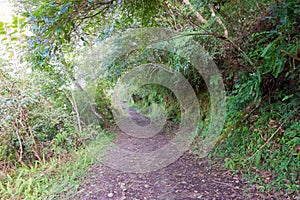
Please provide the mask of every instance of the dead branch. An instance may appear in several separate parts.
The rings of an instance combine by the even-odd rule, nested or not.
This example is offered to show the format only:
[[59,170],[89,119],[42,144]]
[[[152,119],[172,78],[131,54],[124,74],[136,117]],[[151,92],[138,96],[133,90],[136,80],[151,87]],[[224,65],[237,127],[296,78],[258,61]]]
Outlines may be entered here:
[[282,126],[286,123],[286,119],[276,130],[268,139],[255,153],[251,156],[251,158],[255,158],[253,157],[264,148],[271,140],[279,131],[280,129],[281,131]]
[[223,27],[224,31],[224,37],[228,38],[228,31],[226,27],[219,17],[215,14],[213,7],[210,5],[209,6],[211,12],[211,16],[216,18],[217,23]]
[[[197,11],[194,12],[198,20],[203,24],[207,24],[207,20]],[[183,3],[190,7],[191,10],[195,10],[194,9],[190,2],[188,1],[190,0],[183,0]]]
[[300,58],[284,50],[281,50],[281,52],[287,55],[295,60],[300,61]]

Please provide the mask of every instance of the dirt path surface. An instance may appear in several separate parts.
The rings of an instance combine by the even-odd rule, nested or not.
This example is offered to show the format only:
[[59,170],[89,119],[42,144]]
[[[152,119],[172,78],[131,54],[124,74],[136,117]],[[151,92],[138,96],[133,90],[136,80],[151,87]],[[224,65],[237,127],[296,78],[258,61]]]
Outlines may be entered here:
[[[250,189],[246,182],[242,180],[241,175],[235,174],[231,172],[214,168],[210,168],[207,160],[197,160],[191,152],[185,152],[177,161],[162,169],[153,172],[145,173],[127,173],[110,168],[100,164],[92,166],[84,182],[78,189],[77,194],[70,199],[91,200],[180,200],[213,199],[272,199],[271,196],[265,196],[256,192],[254,189]],[[154,137],[147,139],[140,139],[129,136],[120,131],[114,142],[120,147],[131,151],[144,152],[148,152],[160,147],[168,142],[168,137],[166,133],[159,133]],[[140,115],[134,109],[128,108],[133,120],[142,126],[144,126],[149,123],[149,119]]]

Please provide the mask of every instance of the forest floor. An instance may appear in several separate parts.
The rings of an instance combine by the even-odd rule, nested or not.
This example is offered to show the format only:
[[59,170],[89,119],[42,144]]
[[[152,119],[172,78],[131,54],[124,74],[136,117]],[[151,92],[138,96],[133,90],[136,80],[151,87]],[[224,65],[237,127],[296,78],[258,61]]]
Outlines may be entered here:
[[[156,171],[145,173],[130,173],[119,171],[102,164],[96,164],[91,167],[87,173],[87,175],[75,193],[77,193],[69,199],[92,200],[171,200],[216,199],[287,199],[289,198],[279,197],[274,194],[269,194],[260,192],[255,185],[249,183],[242,178],[242,174],[227,170],[222,169],[221,165],[211,165],[209,159],[197,159],[195,155],[191,152],[187,152],[176,161],[168,166]],[[139,152],[148,152],[161,146],[168,142],[168,133],[162,132],[151,138],[147,139],[141,139],[135,138],[124,133],[120,130],[116,129],[114,131],[118,135],[115,139],[114,143],[120,147],[129,150]],[[149,119],[139,114],[136,110],[129,108],[129,112],[137,124],[147,124]]]

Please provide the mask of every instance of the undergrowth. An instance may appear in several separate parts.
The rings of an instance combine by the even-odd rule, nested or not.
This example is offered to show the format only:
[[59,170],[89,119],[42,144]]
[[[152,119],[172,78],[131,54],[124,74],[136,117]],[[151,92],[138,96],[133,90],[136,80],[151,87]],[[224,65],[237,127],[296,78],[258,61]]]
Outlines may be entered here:
[[[30,167],[19,167],[15,170],[11,170],[9,174],[0,174],[1,183],[0,181],[0,199],[11,199],[15,200],[24,199],[68,199],[75,195],[78,187],[82,183],[87,171],[92,164],[96,162],[99,156],[103,155],[103,148],[113,139],[114,135],[110,133],[103,132],[97,140],[98,142],[94,141],[93,144],[97,143],[97,146],[91,144],[85,147],[61,156],[59,157],[52,157],[48,162],[44,159],[42,163],[36,161],[34,166]],[[93,151],[95,151],[95,147],[97,147],[97,158],[94,157]]]
[[[245,121],[243,126],[238,126],[229,134],[227,139],[217,147],[212,155],[224,159],[224,167],[231,170],[238,170],[242,171],[247,179],[253,182],[259,183],[259,188],[264,191],[277,190],[286,190],[290,195],[299,191],[299,176],[298,171],[300,164],[299,144],[300,140],[299,134],[300,130],[299,117],[299,101],[294,100],[286,104],[279,102],[272,104],[267,104],[262,106],[256,111]],[[230,122],[227,122],[227,127],[230,126]]]
[[247,53],[252,60],[255,61],[253,68],[240,71],[240,77],[234,84],[234,89],[228,92],[227,111],[227,120],[221,138],[220,142],[210,156],[224,160],[224,168],[231,170],[238,170],[251,182],[256,184],[261,191],[280,191],[294,198],[299,195],[300,185],[299,178],[300,156],[300,125],[299,123],[300,95],[299,54],[299,4],[294,1],[284,1],[271,6],[269,11],[263,14],[257,23],[263,29],[250,35]]
[[81,180],[85,172],[89,165],[93,163],[92,157],[88,156],[88,151],[80,150],[72,155],[68,155],[68,158],[64,157],[60,158],[53,158],[49,161],[44,163],[37,163],[31,168],[20,167],[15,171],[13,171],[0,181],[0,191],[1,199],[53,199],[58,198],[61,194],[66,193],[71,189],[78,187]]

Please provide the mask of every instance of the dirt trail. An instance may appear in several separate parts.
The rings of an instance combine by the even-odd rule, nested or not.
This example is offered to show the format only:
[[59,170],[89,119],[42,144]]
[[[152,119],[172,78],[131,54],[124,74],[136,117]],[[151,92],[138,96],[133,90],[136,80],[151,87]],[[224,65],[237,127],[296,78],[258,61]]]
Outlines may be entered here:
[[[84,182],[78,189],[76,195],[69,199],[92,200],[178,200],[215,199],[259,199],[272,198],[258,193],[252,189],[246,189],[250,187],[242,179],[240,175],[234,174],[232,172],[214,168],[210,168],[206,159],[197,160],[191,152],[187,152],[175,162],[165,168],[149,173],[127,173],[116,170],[100,164],[92,166]],[[118,135],[114,142],[120,147],[131,151],[144,152],[152,151],[160,147],[168,142],[168,137],[166,133],[159,133],[154,137],[147,139],[142,139],[134,138],[123,133],[119,130]],[[133,109],[129,108],[130,114],[137,124],[144,126],[149,123],[149,119],[141,115]]]

